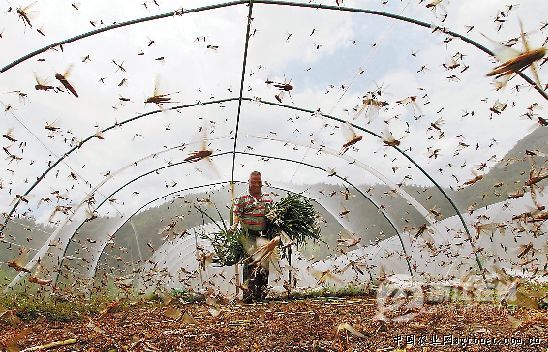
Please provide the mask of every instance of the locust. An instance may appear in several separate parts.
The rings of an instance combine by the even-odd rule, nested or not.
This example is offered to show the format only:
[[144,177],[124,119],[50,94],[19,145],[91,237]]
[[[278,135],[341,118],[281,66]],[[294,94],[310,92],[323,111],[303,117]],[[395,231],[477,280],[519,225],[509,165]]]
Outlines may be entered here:
[[29,249],[25,248],[20,248],[18,257],[15,258],[6,262],[9,268],[10,267],[19,272],[22,272],[31,273],[30,269],[25,268],[23,264],[25,262],[28,255]]
[[71,83],[69,82],[67,78],[72,68],[72,64],[65,72],[64,74],[57,73],[55,74],[55,78],[61,82],[65,88],[71,92],[75,97],[79,97],[75,89]]
[[362,140],[363,136],[359,135],[356,134],[351,124],[347,122],[343,126],[342,131],[346,140],[346,141],[342,146],[341,151],[338,153],[341,155],[345,153],[351,146]]
[[[511,58],[506,60],[501,64],[486,74],[488,76],[496,76],[496,78],[506,76],[510,76],[500,86],[504,86],[508,80],[516,74],[518,74],[530,67],[534,76],[535,81],[538,86],[541,87],[540,80],[538,74],[538,70],[534,62],[541,60],[546,54],[546,48],[542,47],[534,49],[531,49],[524,32],[522,23],[520,20],[520,35],[524,50],[521,53],[516,51],[505,45],[506,50],[510,49],[514,51],[514,56]],[[503,59],[500,56],[499,59]]]
[[38,90],[48,91],[54,89],[54,87],[50,85],[43,81],[35,74],[35,78],[36,82],[35,89]]
[[160,93],[159,84],[159,78],[156,78],[155,83],[153,94],[153,95],[147,98],[144,102],[146,104],[155,104],[161,108],[162,103],[163,104],[170,103],[176,103],[171,101],[171,99],[170,95],[174,93],[166,94]]
[[16,9],[16,12],[23,21],[23,22],[26,26],[28,24],[32,29],[32,24],[30,20],[30,16],[28,12],[29,9],[37,3],[35,2],[34,2],[24,7],[20,7]]

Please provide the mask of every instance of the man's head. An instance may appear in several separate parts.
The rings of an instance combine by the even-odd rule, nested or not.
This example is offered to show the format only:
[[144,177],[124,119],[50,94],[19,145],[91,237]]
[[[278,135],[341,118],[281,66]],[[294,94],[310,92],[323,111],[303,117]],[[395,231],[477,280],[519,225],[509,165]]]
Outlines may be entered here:
[[250,175],[249,180],[249,193],[254,196],[257,196],[261,194],[262,182],[261,177],[261,173],[257,171],[253,171]]

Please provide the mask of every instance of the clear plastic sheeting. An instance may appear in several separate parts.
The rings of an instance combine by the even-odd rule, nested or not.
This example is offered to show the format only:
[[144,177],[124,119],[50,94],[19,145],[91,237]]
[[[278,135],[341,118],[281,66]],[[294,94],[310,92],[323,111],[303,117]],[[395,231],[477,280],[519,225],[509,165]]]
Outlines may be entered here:
[[[296,290],[322,288],[341,289],[352,285],[357,286],[366,283],[376,283],[389,276],[402,277],[409,276],[399,241],[394,236],[369,246],[361,246],[345,253],[321,260],[307,258],[297,251],[293,254],[291,267],[285,259],[279,262],[279,270],[270,269],[270,290],[275,294],[283,293],[288,281],[290,268],[293,275]],[[186,237],[165,242],[142,268],[138,281],[139,289],[152,291],[162,285],[170,289],[181,289],[204,293],[209,286],[218,294],[233,297],[236,293],[234,267],[224,268],[209,264],[201,267],[200,263],[209,263],[204,259],[213,253],[213,249],[203,235],[215,231],[221,222],[191,229]],[[532,205],[528,198],[513,203],[511,208],[500,202],[480,210],[470,220],[469,225],[477,227],[476,238],[488,273],[495,276],[497,270],[504,270],[509,274],[534,280],[542,262],[546,244],[538,235],[546,230],[545,225],[531,226],[524,223],[518,224],[524,228],[516,231],[537,233],[531,238],[525,235],[516,238],[506,234],[515,231],[512,217],[515,212],[526,212]],[[463,250],[464,237],[458,233],[449,238],[434,234],[429,228],[422,233],[404,233],[405,247],[410,249],[416,281],[425,283],[441,282],[448,286],[456,285],[472,273],[477,273],[475,261],[470,250]],[[452,217],[440,222],[440,226],[450,227],[458,226],[458,218]],[[493,222],[479,223],[477,219],[488,219]],[[491,260],[504,255],[506,261]],[[523,264],[524,257],[528,263]]]
[[213,288],[217,294],[225,296],[233,296],[236,292],[234,278],[234,267],[222,267],[211,265],[205,265],[206,261],[205,257],[213,253],[213,249],[209,243],[201,237],[204,233],[216,230],[215,225],[211,224],[189,230],[186,237],[166,242],[162,245],[144,266],[139,278],[138,286],[145,290],[149,290],[165,286],[170,289],[183,289],[193,292],[204,292],[207,286]]
[[[547,28],[540,0],[501,9],[464,2],[385,1],[381,2],[258,1],[221,3],[213,1],[153,2],[116,4],[104,1],[61,5],[43,0],[32,4],[10,1],[0,7],[0,51],[5,53],[0,64],[0,124],[5,162],[0,170],[0,286],[5,290],[36,286],[28,278],[51,280],[44,288],[116,287],[147,292],[153,288],[178,289],[236,295],[238,284],[233,267],[200,266],[200,256],[212,250],[206,238],[221,220],[230,225],[232,200],[246,192],[250,171],[262,171],[264,187],[277,201],[292,191],[310,199],[318,214],[323,232],[321,241],[294,248],[292,262],[280,261],[281,274],[271,270],[271,292],[287,290],[290,270],[297,289],[376,284],[392,275],[423,282],[460,280],[506,274],[539,280],[546,277],[546,196],[547,162],[545,39]],[[518,61],[519,73],[504,70],[520,53],[533,62]]]

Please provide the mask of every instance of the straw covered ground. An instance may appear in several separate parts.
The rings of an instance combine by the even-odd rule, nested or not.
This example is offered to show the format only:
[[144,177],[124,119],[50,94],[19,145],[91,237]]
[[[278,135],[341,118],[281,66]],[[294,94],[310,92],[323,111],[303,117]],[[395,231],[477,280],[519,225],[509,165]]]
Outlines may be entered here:
[[[449,302],[422,305],[416,308],[393,311],[392,319],[379,320],[377,300],[372,295],[342,298],[326,297],[286,300],[273,300],[249,305],[212,300],[189,303],[176,299],[132,303],[115,301],[98,312],[61,322],[43,316],[25,321],[20,319],[21,314],[14,310],[6,310],[0,313],[0,347],[5,350],[16,351],[53,343],[66,343],[61,346],[48,346],[55,351],[463,351],[548,351],[548,311],[473,302]],[[398,316],[412,319],[397,320]]]

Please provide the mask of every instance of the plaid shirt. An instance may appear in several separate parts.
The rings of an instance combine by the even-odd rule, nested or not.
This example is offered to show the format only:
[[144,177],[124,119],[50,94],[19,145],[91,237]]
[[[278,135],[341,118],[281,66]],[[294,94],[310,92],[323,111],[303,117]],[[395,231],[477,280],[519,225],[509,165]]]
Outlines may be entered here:
[[235,200],[233,212],[238,217],[243,228],[256,231],[264,230],[266,226],[266,220],[265,216],[267,209],[273,202],[269,193],[265,193],[256,198],[248,194],[242,195]]

